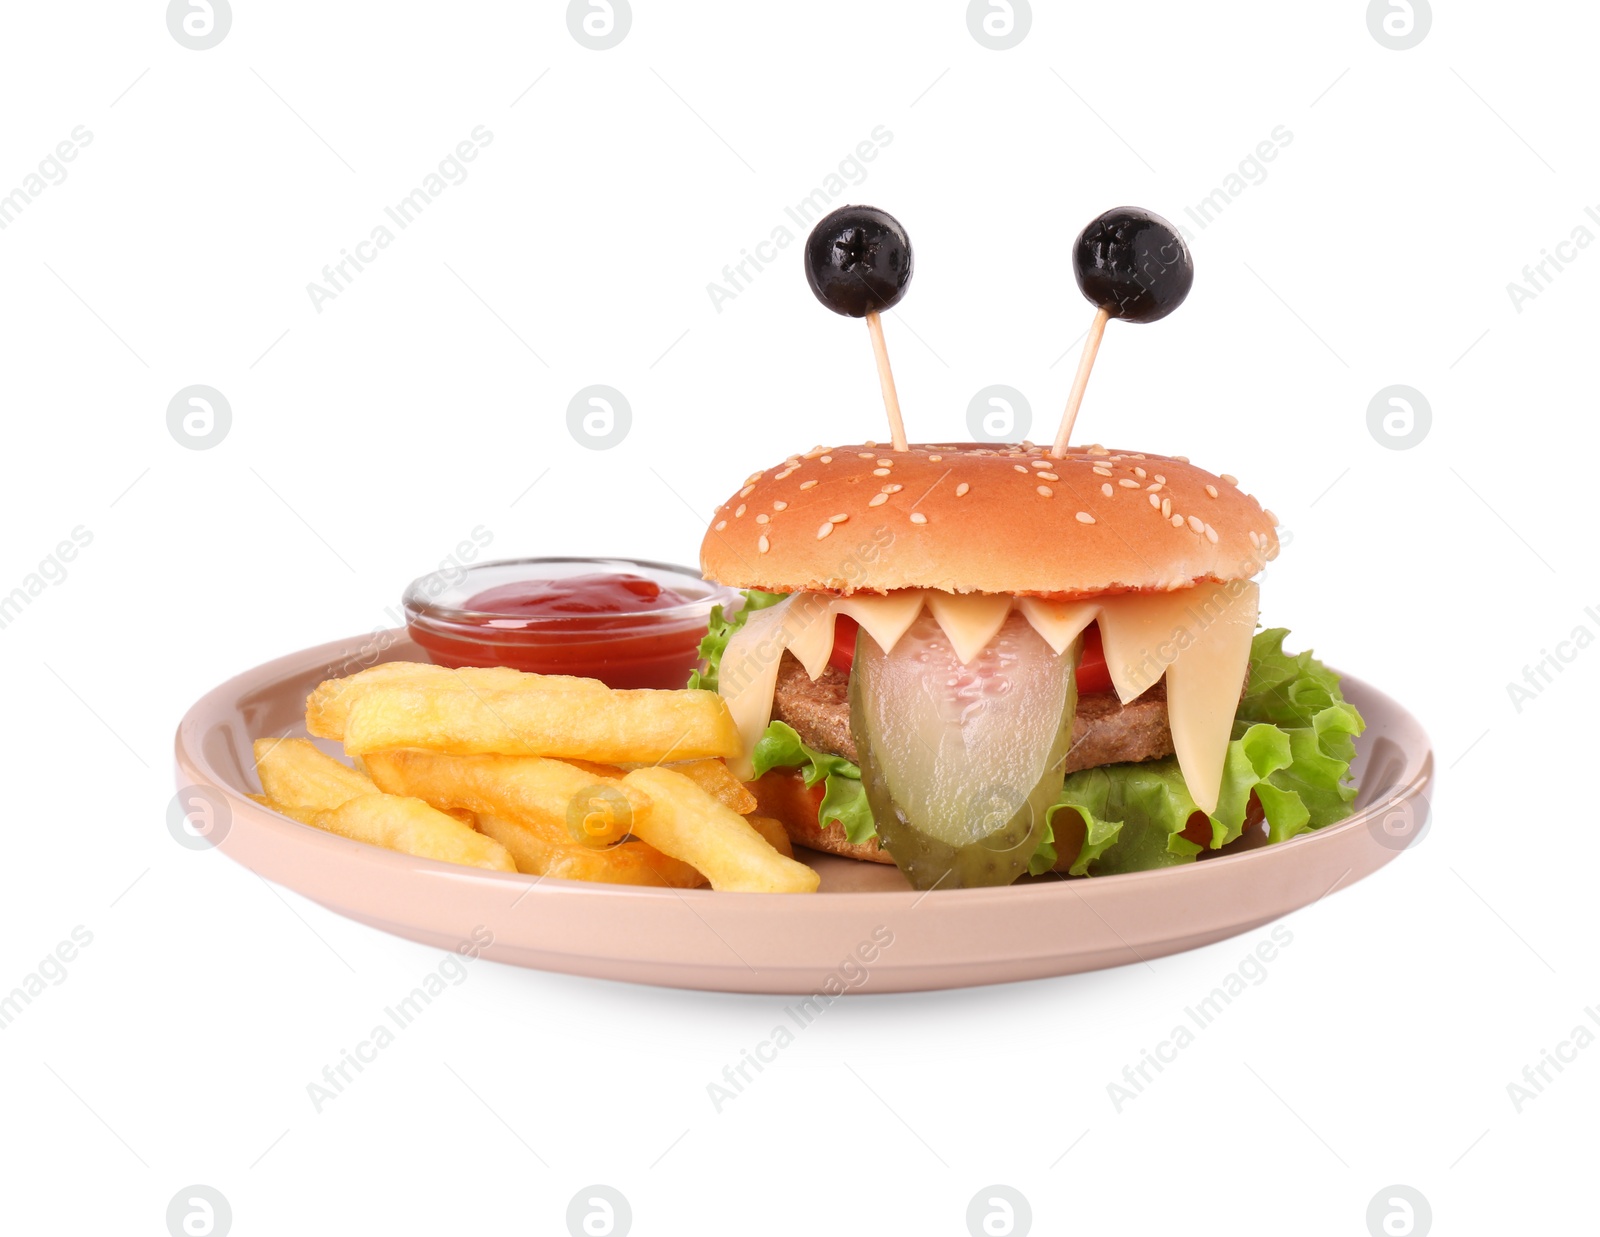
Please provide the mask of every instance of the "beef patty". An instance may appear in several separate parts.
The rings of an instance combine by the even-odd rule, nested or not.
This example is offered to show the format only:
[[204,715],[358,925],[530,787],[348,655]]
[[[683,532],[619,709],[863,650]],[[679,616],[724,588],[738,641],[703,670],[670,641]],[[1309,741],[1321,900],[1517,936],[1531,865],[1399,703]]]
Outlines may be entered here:
[[[1072,744],[1065,765],[1066,773],[1113,763],[1143,761],[1174,755],[1174,750],[1167,715],[1164,679],[1125,706],[1113,692],[1080,695],[1073,723]],[[791,726],[808,746],[840,755],[859,765],[858,753],[849,725],[848,676],[830,666],[813,682],[793,654],[785,652],[780,664],[773,704],[773,718]]]

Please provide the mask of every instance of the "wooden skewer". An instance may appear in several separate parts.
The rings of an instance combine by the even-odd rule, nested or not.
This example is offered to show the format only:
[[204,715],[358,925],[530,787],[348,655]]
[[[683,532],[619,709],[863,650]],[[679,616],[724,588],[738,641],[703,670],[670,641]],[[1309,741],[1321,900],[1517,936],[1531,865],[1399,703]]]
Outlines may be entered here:
[[879,378],[890,426],[893,449],[898,452],[906,452],[908,447],[895,385],[889,361],[879,313],[875,311],[866,313],[865,317],[875,355]]
[[1051,457],[1064,458],[1071,434],[1086,388],[1102,337],[1110,315],[1108,309],[1102,308],[1097,311],[1089,330],[1062,420],[1051,451]]

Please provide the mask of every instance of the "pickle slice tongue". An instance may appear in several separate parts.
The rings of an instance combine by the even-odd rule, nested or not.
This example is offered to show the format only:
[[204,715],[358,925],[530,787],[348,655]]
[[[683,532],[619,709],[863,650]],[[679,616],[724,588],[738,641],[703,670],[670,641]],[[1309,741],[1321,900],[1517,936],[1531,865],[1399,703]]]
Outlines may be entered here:
[[1076,648],[1058,656],[1021,615],[1013,612],[999,632],[970,664],[963,666],[936,620],[925,611],[887,655],[864,631],[858,637],[850,690],[851,724],[865,787],[881,841],[916,889],[1008,885],[1026,870],[1043,828],[1044,812],[1060,795],[1076,700],[1074,677]]

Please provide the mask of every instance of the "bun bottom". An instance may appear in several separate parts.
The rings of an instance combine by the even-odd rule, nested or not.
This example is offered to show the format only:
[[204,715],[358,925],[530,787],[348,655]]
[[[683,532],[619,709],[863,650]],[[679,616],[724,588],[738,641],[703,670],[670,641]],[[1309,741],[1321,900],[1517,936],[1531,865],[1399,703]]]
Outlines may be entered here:
[[777,819],[783,825],[794,844],[848,858],[892,865],[894,861],[875,836],[860,844],[849,842],[841,823],[833,821],[824,827],[817,818],[824,792],[823,783],[809,789],[798,771],[774,769],[747,785],[758,801],[757,813]]

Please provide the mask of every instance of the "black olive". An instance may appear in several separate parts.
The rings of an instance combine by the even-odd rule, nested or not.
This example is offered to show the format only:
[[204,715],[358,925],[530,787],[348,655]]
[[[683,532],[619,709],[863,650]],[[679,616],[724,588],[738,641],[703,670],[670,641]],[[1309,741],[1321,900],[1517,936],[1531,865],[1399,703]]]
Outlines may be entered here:
[[1193,285],[1194,271],[1191,251],[1173,226],[1160,216],[1139,208],[1121,207],[1103,213],[1085,227],[1074,247],[1074,269],[1079,288],[1087,299],[1114,317],[1137,323],[1149,323],[1165,317],[1183,303]]
[[831,212],[817,223],[806,242],[804,257],[807,281],[820,302],[835,313],[859,318],[891,307],[902,298],[914,271],[911,244],[903,226],[892,216],[874,207],[850,205]]

